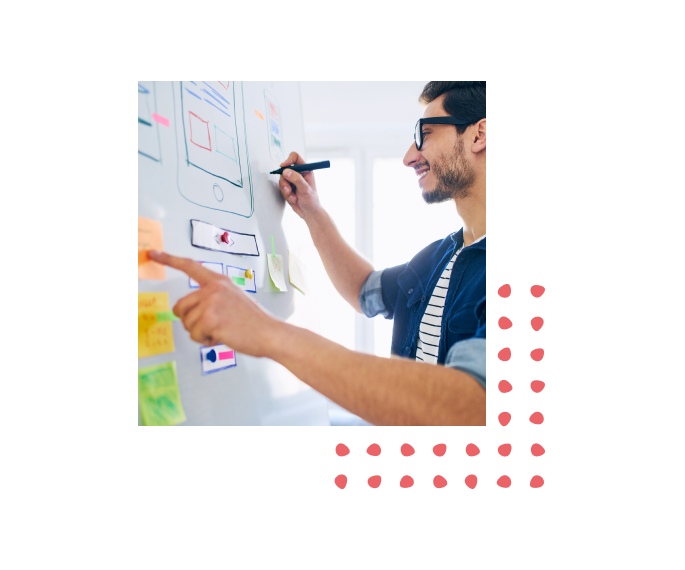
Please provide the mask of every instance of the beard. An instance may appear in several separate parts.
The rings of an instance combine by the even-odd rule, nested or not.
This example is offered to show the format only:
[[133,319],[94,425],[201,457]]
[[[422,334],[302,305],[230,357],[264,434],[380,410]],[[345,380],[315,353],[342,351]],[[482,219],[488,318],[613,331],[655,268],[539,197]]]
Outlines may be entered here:
[[475,172],[472,166],[465,160],[463,151],[464,147],[463,137],[459,137],[452,154],[441,154],[430,166],[430,170],[437,179],[437,185],[433,190],[429,191],[424,190],[421,195],[426,203],[440,203],[451,199],[455,200],[469,197],[469,189],[475,180]]

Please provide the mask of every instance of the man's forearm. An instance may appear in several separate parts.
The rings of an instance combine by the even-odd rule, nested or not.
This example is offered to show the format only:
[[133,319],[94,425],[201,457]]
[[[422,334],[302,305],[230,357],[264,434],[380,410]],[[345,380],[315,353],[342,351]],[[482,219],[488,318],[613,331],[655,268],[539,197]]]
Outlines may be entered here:
[[361,288],[368,276],[373,270],[373,266],[349,245],[343,238],[328,213],[323,211],[316,218],[307,222],[314,244],[318,251],[328,275],[339,294],[358,312],[362,312],[358,299]]
[[405,359],[388,359],[351,351],[310,331],[285,323],[279,323],[274,329],[268,356],[282,364],[303,381],[333,401],[371,423],[378,425],[485,425],[485,391],[472,376],[454,369],[421,363]]

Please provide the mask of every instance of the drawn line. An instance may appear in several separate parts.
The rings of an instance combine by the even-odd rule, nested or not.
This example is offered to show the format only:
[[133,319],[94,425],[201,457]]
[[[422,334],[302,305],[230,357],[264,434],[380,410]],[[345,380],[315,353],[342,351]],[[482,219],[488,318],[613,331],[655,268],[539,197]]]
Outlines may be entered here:
[[148,90],[139,83],[138,84],[138,92],[141,93],[149,94],[149,90]]
[[228,109],[220,100],[208,91],[204,89],[201,89],[201,92],[202,91],[211,97],[216,101],[223,107],[226,109]]
[[151,127],[153,125],[149,122],[144,120],[139,117],[138,120],[138,122]]
[[221,112],[229,117],[231,117],[231,115],[230,115],[210,101],[206,99],[203,100],[213,106]]
[[219,98],[225,102],[230,105],[230,102],[226,99],[216,90],[211,86],[205,82],[203,82],[206,86],[216,94]]
[[192,84],[197,86],[197,84],[193,81],[191,81]]
[[202,100],[202,98],[187,88],[185,88],[188,93],[189,93],[195,97],[201,100]]

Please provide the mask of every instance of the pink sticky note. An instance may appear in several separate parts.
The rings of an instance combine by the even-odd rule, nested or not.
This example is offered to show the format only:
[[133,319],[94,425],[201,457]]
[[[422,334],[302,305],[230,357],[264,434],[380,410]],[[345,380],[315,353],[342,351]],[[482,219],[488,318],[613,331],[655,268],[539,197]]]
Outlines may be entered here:
[[234,351],[227,351],[223,352],[219,352],[219,360],[223,360],[232,359],[234,358]]
[[168,119],[153,112],[152,116],[153,120],[154,120],[158,123],[168,127],[170,123]]

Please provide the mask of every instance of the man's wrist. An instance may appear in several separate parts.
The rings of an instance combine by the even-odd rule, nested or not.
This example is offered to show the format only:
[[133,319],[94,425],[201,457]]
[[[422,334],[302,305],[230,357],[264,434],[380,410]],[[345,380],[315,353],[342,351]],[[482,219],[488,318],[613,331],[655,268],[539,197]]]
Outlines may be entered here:
[[311,235],[325,231],[325,228],[331,223],[331,219],[327,212],[324,208],[320,208],[315,212],[309,215],[305,220]]

